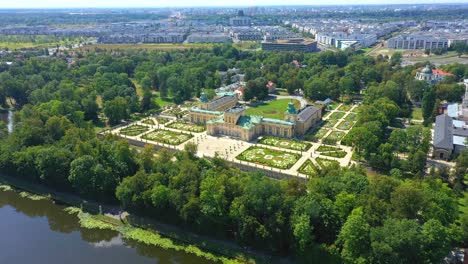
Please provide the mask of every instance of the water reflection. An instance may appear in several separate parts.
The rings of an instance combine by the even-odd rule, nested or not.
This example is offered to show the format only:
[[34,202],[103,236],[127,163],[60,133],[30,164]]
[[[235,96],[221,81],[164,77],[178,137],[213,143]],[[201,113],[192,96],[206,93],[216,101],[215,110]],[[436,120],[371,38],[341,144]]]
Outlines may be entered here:
[[165,250],[161,248],[147,245],[131,240],[123,238],[118,232],[110,230],[92,229],[86,229],[79,226],[77,215],[71,215],[64,211],[64,206],[58,205],[49,200],[34,201],[20,196],[17,192],[0,190],[0,233],[0,263],[46,263],[50,264],[61,263],[98,263],[102,264],[111,263],[196,263],[203,264],[211,262],[196,256],[172,250]]

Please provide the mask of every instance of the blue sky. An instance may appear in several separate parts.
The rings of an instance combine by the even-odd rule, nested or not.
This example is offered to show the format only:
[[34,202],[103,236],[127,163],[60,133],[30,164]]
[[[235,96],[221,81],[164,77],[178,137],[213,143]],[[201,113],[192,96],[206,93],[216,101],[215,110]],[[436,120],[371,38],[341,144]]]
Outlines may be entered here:
[[254,1],[250,0],[223,1],[203,0],[173,0],[169,1],[155,0],[95,0],[81,0],[77,1],[69,0],[16,0],[12,1],[6,0],[2,0],[0,4],[0,8],[45,8],[52,7],[56,8],[79,7],[155,7],[178,6],[223,6],[228,5],[232,6],[287,5],[320,5],[361,4],[401,4],[424,3],[468,3],[468,0],[330,0],[326,1],[318,0],[257,0]]

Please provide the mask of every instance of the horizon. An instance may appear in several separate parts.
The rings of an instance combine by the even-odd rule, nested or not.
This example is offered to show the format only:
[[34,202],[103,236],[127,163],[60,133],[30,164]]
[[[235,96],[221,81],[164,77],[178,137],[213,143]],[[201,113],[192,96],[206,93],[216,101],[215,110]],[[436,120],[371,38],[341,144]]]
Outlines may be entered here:
[[311,3],[305,0],[293,0],[286,4],[280,0],[272,0],[268,1],[264,0],[257,1],[254,6],[247,0],[240,0],[235,4],[225,5],[214,3],[210,0],[201,0],[195,5],[193,1],[185,0],[174,0],[171,5],[146,4],[147,0],[135,0],[133,5],[129,6],[127,1],[117,0],[105,0],[97,2],[90,0],[84,0],[77,4],[55,0],[43,1],[39,4],[35,1],[29,0],[20,0],[13,2],[7,3],[0,5],[0,9],[69,9],[86,8],[90,9],[113,8],[197,8],[219,8],[242,7],[246,8],[251,7],[306,7],[311,6],[315,7],[340,6],[389,6],[398,5],[402,6],[419,5],[439,5],[462,4],[468,4],[467,0],[434,0],[430,1],[424,0],[414,0],[410,2],[403,0],[392,1],[380,0],[355,0],[351,1],[341,0],[333,0],[325,5],[320,3]]

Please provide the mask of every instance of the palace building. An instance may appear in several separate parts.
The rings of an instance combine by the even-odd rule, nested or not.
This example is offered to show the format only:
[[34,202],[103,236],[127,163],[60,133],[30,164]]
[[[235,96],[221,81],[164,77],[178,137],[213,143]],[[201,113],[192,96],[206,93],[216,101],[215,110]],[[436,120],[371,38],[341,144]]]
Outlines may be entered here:
[[200,108],[192,108],[190,111],[190,121],[199,124],[206,124],[207,128],[207,133],[214,136],[223,135],[228,136],[246,141],[251,141],[261,136],[268,135],[287,138],[300,137],[304,135],[308,130],[321,121],[321,110],[313,106],[308,106],[298,111],[294,106],[294,102],[290,102],[285,112],[285,120],[273,119],[255,115],[245,115],[246,108],[238,106],[232,105],[233,100],[225,99],[226,95],[207,102],[206,94],[202,93],[200,100],[202,103]]
[[447,112],[436,117],[434,128],[433,151],[433,157],[439,159],[447,160],[451,158],[452,154],[459,154],[463,149],[467,148],[468,130],[468,79],[464,79],[464,83],[466,87],[465,95],[461,104],[455,103],[448,105]]
[[436,69],[431,69],[429,65],[426,65],[426,67],[416,73],[415,79],[425,81],[430,84],[435,84],[444,79],[448,76],[452,76],[453,74],[440,70]]

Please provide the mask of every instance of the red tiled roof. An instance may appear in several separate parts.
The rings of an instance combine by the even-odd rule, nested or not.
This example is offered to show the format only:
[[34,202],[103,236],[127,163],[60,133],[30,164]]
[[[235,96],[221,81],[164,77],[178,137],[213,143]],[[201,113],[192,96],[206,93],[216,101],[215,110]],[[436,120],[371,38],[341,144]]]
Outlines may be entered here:
[[433,68],[432,73],[435,74],[446,76],[450,76],[454,74],[451,74],[451,73],[436,69],[434,69]]

